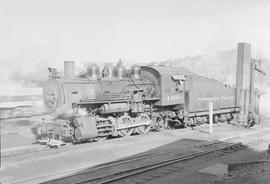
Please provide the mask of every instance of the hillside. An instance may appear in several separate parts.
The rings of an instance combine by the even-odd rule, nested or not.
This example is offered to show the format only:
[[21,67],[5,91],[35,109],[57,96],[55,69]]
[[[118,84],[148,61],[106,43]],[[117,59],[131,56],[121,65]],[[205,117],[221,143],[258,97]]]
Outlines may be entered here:
[[[227,51],[223,51],[206,55],[189,56],[165,61],[160,63],[168,63],[174,66],[183,66],[200,75],[201,75],[218,80],[224,83],[231,84],[235,85],[236,71],[237,50],[228,50]],[[264,93],[261,97],[260,104],[260,108],[261,114],[269,116],[270,112],[270,76],[269,78],[270,72],[270,60],[265,58],[264,58],[261,64],[261,68],[266,72],[266,76],[262,76],[261,74],[255,74],[255,87],[261,89]]]
[[[180,58],[173,59],[161,62],[162,63],[168,63],[174,66],[183,66],[198,74],[221,81],[221,82],[231,84],[235,84],[236,73],[237,51],[235,50],[225,50],[227,51],[222,51],[214,53],[204,55],[188,56]],[[263,87],[270,86],[270,77],[264,77],[261,75],[256,74],[256,86],[259,88]],[[270,74],[270,60],[265,59],[262,63],[262,67],[266,73]]]

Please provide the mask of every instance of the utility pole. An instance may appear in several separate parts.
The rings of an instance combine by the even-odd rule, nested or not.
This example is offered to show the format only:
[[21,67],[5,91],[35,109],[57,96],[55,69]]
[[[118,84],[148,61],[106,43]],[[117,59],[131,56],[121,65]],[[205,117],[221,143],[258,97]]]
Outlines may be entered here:
[[253,59],[251,59],[250,66],[250,84],[249,88],[250,86],[249,92],[250,90],[249,97],[249,112],[251,112],[253,116],[254,114],[254,89],[255,71],[256,71],[264,75],[266,75],[266,74],[263,70],[263,68],[262,70],[258,64],[259,60]]

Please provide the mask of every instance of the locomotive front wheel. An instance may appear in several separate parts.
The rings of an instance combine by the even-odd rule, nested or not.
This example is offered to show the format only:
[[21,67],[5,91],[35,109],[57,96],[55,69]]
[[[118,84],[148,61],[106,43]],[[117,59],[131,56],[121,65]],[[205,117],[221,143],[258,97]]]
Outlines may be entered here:
[[[131,117],[127,115],[124,115],[120,117],[117,121],[118,127],[122,127],[129,126],[133,124],[132,118]],[[116,132],[118,132],[118,136],[119,135],[123,137],[126,136],[130,136],[134,131],[134,129],[132,128],[125,128],[127,129],[122,129]]]
[[[145,125],[143,126],[137,127],[135,131],[140,134],[145,134],[149,132],[151,127],[149,126],[151,125]],[[148,115],[144,114],[141,115],[136,118],[136,122],[139,123],[144,123],[148,121],[150,121],[150,119]]]

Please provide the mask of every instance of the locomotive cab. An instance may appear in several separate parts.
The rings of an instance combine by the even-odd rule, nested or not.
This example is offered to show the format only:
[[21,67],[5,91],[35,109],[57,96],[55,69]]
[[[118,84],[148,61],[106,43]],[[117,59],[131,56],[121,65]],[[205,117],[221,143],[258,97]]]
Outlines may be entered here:
[[184,104],[185,85],[186,79],[186,75],[193,73],[188,70],[188,69],[180,67],[155,66],[142,66],[141,76],[142,78],[146,78],[149,80],[154,82],[160,100],[155,103],[156,106],[174,106]]

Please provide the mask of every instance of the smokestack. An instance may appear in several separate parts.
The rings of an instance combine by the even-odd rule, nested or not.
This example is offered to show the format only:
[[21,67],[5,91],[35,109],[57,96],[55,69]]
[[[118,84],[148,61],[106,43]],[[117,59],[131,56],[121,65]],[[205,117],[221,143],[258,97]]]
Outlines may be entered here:
[[74,74],[75,62],[73,61],[64,61],[64,77],[67,78],[74,78],[75,75]]
[[238,43],[237,54],[237,61],[236,80],[236,87],[239,88],[248,88],[249,86],[249,76],[250,72],[251,54],[251,44],[242,42],[243,43]]

